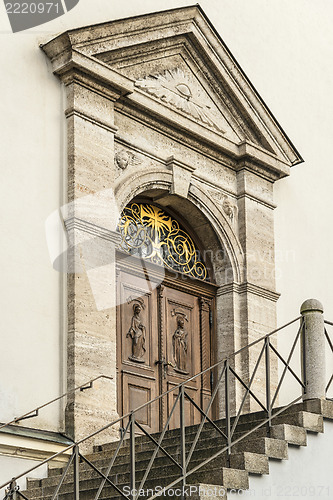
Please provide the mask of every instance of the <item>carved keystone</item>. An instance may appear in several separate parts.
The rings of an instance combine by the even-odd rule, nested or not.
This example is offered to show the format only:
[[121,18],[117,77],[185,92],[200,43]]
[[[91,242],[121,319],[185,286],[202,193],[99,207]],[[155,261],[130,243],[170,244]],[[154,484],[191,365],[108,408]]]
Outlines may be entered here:
[[187,198],[193,171],[197,168],[192,166],[187,165],[172,156],[166,160],[166,166],[172,168],[173,172],[173,182],[171,190],[171,194],[175,194],[185,198]]

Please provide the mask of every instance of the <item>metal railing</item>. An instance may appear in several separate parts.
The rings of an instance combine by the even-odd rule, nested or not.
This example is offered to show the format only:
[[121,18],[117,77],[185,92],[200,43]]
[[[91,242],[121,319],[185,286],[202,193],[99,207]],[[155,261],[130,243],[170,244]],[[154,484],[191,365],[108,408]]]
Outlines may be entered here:
[[[57,500],[71,468],[73,469],[73,500],[80,500],[80,462],[86,464],[87,468],[92,470],[101,481],[97,489],[93,500],[98,500],[105,487],[111,487],[115,494],[129,500],[138,500],[139,493],[147,483],[155,462],[163,454],[176,471],[169,482],[163,486],[166,490],[178,484],[185,485],[188,478],[214,460],[225,454],[227,462],[230,466],[230,454],[233,447],[262,428],[267,436],[273,421],[290,407],[305,397],[307,392],[305,368],[301,366],[304,361],[304,348],[305,320],[302,315],[294,320],[240,349],[236,352],[132,411],[111,422],[88,436],[68,446],[59,452],[0,486],[0,490],[7,486],[5,500],[30,499],[18,488],[17,481],[44,465],[48,464],[64,453],[73,451],[53,493],[52,500]],[[111,428],[117,428],[121,425],[125,426],[120,440],[115,445],[115,450],[107,466],[103,466],[103,471],[80,452],[80,445]],[[158,434],[149,433],[137,416],[141,410],[150,408],[164,398],[169,398],[172,394],[175,398],[162,431]],[[218,372],[218,377],[211,390],[210,398],[204,409],[191,397],[188,389],[190,382],[202,378],[206,373]],[[129,442],[129,494],[125,494],[112,475],[120,449]],[[194,460],[197,446],[205,424],[212,426],[220,440],[216,451],[203,460]],[[149,439],[154,447],[146,470],[139,476],[136,472],[136,441],[143,438],[137,435],[138,431]],[[287,356],[283,356],[275,346],[272,336],[296,323],[300,323]],[[245,405],[251,399],[261,410],[261,419],[251,429],[241,433],[238,427],[241,420]],[[282,407],[277,406],[278,397],[287,373],[297,382],[300,394],[294,399]],[[235,360],[243,353],[249,354],[254,347],[256,360],[252,374],[245,381],[237,372]],[[176,433],[178,453],[170,453],[162,444],[178,407],[179,413],[179,429]],[[186,441],[185,408],[186,400],[200,416],[200,421],[194,429],[195,435],[193,439]],[[219,421],[213,421],[210,415],[217,398],[223,401],[224,411]],[[264,395],[254,387],[258,371],[264,373],[265,385]],[[235,402],[232,392],[237,384],[243,392],[237,409],[231,407]],[[301,372],[299,376],[292,365],[297,345],[299,352],[298,360]],[[272,383],[273,367],[276,374],[277,362],[282,363],[283,369],[281,375]],[[333,351],[333,343],[325,327],[325,335],[329,348]],[[328,390],[333,380],[332,374],[325,389]],[[154,499],[159,493],[150,495],[150,500]],[[325,321],[325,324],[333,326],[331,322]]]
[[0,431],[6,427],[17,423],[24,420],[37,417],[39,415],[39,411],[56,402],[78,391],[82,392],[88,389],[93,388],[93,385],[97,380],[102,379],[113,380],[113,377],[104,375],[100,375],[71,390],[33,409],[18,417],[16,417],[12,420],[6,423],[0,425]]
[[[324,329],[325,337],[330,348],[331,353],[333,354],[333,343],[331,337],[330,337],[326,327]],[[326,386],[326,394],[328,394],[328,392],[332,384],[333,380],[333,373],[332,373],[328,382]],[[333,323],[329,321],[325,320],[324,319],[324,324],[326,325],[333,326]]]

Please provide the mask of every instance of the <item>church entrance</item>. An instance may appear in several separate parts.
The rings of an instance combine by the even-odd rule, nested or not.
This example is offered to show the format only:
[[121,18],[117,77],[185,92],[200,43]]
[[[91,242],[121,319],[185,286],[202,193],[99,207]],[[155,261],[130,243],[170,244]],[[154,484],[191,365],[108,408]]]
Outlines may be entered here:
[[[117,360],[118,382],[118,411],[121,416],[166,392],[214,363],[215,285],[209,282],[207,269],[193,240],[175,220],[162,209],[146,204],[134,204],[124,210],[119,227],[123,240],[117,260]],[[158,431],[164,426],[178,393],[177,389],[150,405],[146,406],[136,414],[137,420],[150,432]],[[206,407],[211,393],[211,377],[209,372],[186,383],[186,393],[201,407]],[[190,402],[185,401],[185,420],[187,426],[200,422],[200,414]],[[179,411],[177,406],[170,422],[170,428],[179,427]],[[170,261],[168,253],[171,249],[177,254],[172,257],[178,269],[172,269],[167,265]],[[194,278],[195,266],[199,269],[202,279]],[[173,231],[176,241],[172,244],[170,235]],[[152,216],[156,220],[152,226]]]

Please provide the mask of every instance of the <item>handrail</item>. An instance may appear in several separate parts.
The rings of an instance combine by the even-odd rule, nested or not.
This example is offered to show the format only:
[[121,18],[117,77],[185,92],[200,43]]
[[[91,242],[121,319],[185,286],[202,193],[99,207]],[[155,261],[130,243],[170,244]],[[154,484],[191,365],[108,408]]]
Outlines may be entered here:
[[89,389],[93,387],[93,383],[99,379],[103,378],[106,379],[113,380],[113,377],[104,375],[100,375],[85,383],[49,401],[18,417],[4,424],[0,424],[0,430],[8,426],[16,423],[23,420],[36,417],[38,416],[40,410],[57,401],[79,390],[82,391]]
[[[85,442],[118,423],[128,418],[139,411],[164,397],[172,392],[176,391],[189,382],[219,366],[227,361],[229,361],[242,352],[265,340],[274,334],[291,325],[300,320],[303,316],[298,316],[298,317],[258,339],[243,347],[209,367],[196,374],[177,385],[166,391],[162,394],[141,405],[134,410],[129,412],[115,420],[109,423],[85,437],[73,443],[62,450],[49,457],[37,465],[22,473],[13,479],[16,480],[21,478],[65,453]],[[1,489],[8,485],[12,480],[0,485],[0,489]]]
[[[131,452],[131,462],[135,463],[133,445],[135,438],[135,426],[142,428],[135,419],[135,414],[144,408],[159,400],[172,392],[178,390],[178,396],[174,404],[166,424],[168,426],[172,414],[179,400],[180,408],[184,406],[184,400],[187,396],[191,403],[191,399],[185,392],[185,384],[222,365],[224,366],[205,413],[199,407],[199,411],[203,414],[203,419],[199,427],[198,434],[199,435],[205,421],[212,423],[208,415],[213,400],[217,393],[217,388],[225,374],[226,403],[225,416],[227,427],[227,445],[216,454],[202,462],[191,470],[187,470],[191,456],[186,458],[184,444],[185,446],[184,418],[181,418],[181,429],[183,436],[181,445],[182,453],[182,463],[180,467],[182,471],[180,478],[173,482],[170,487],[180,481],[184,482],[187,476],[195,472],[196,470],[226,451],[230,455],[231,447],[249,435],[257,429],[266,424],[270,427],[272,420],[296,402],[302,399],[302,395],[282,408],[273,413],[273,406],[287,370],[291,373],[300,384],[303,391],[307,390],[304,384],[290,367],[290,361],[295,349],[296,344],[304,332],[304,319],[302,320],[295,340],[288,358],[287,363],[280,355],[270,341],[270,337],[274,334],[302,319],[301,315],[293,320],[265,335],[224,358],[208,368],[190,377],[176,386],[171,388],[162,394],[154,398],[97,430],[75,442],[33,467],[0,486],[0,490],[10,484],[12,489],[16,481],[67,452],[73,449],[73,457],[69,460],[74,461],[76,473],[76,488],[78,488],[78,465],[80,457],[90,465],[102,478],[117,489],[119,489],[105,475],[91,464],[87,462],[78,450],[79,445],[83,443],[104,431],[128,418],[129,423],[113,458],[110,464],[113,464],[126,433],[130,430]],[[260,342],[264,342],[264,346],[261,352],[260,357],[265,353],[266,361],[266,406],[260,404],[269,417],[260,424],[255,427],[239,438],[233,441],[231,439],[234,433],[246,396],[249,395],[253,397],[258,401],[251,389],[252,383],[255,378],[255,374],[259,364],[259,360],[257,363],[249,383],[244,383],[230,365],[230,361],[243,351],[248,350]],[[242,403],[234,424],[232,430],[230,426],[230,410],[227,402],[229,397],[228,378],[229,373],[233,374],[240,382],[246,390]],[[270,383],[269,373],[269,355],[270,351],[277,355],[280,360],[285,364],[285,368],[272,400],[270,392],[267,387]],[[134,464],[133,478],[131,475],[131,485],[135,484],[135,466]],[[198,436],[196,436],[189,455],[193,452]],[[156,444],[162,452],[161,438]],[[99,497],[102,487],[100,487],[95,500]],[[162,436],[164,436],[166,426],[162,432]],[[67,467],[62,479],[66,476]],[[333,326],[332,322],[324,322]],[[108,473],[110,472],[112,465],[110,465]],[[104,377],[100,376],[93,380]],[[131,499],[137,500],[135,496]],[[80,386],[77,390],[85,386]]]

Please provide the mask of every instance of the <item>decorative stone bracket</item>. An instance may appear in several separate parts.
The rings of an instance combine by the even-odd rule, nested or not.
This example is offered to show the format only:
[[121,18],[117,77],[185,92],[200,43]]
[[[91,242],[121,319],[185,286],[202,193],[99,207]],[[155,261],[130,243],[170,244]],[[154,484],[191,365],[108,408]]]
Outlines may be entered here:
[[166,161],[166,167],[172,168],[173,174],[173,181],[171,189],[171,194],[175,194],[184,198],[188,198],[188,193],[193,172],[197,168],[184,163],[178,160],[174,156],[170,156]]

